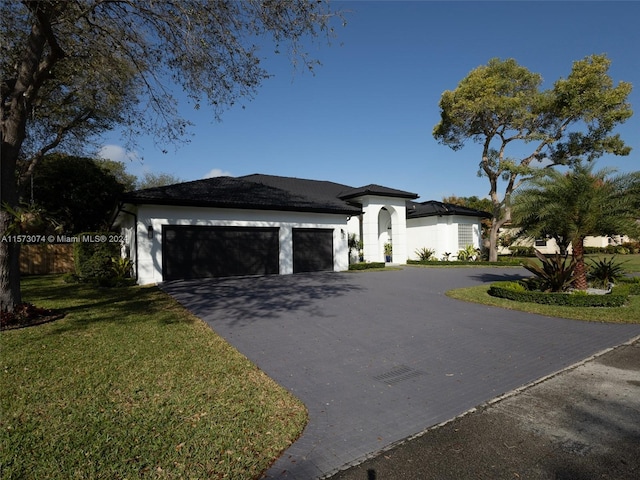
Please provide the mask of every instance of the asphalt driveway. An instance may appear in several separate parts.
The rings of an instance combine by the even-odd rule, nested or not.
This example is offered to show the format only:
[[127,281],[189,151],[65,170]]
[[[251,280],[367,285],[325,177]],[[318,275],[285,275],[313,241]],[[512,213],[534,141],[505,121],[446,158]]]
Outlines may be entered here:
[[406,268],[402,270],[354,273],[329,273],[197,280],[165,283],[162,287],[251,360],[305,403],[311,419],[301,438],[291,446],[266,474],[269,478],[318,479],[360,461],[393,444],[458,415],[497,396],[562,369],[604,349],[623,343],[640,333],[640,325],[613,325],[558,319],[459,302],[443,295],[448,289],[499,280],[520,278],[529,274],[523,269],[465,268]]

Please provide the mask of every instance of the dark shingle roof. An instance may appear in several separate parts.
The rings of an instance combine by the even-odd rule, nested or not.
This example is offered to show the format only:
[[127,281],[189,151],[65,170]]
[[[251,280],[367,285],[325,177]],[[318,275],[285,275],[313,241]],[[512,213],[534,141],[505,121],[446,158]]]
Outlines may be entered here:
[[350,188],[342,192],[339,196],[342,199],[346,200],[365,195],[375,195],[391,197],[406,198],[416,199],[419,195],[409,192],[390,188],[374,184],[369,185],[357,188]]
[[491,218],[491,214],[486,212],[453,204],[433,201],[417,202],[407,202],[407,219],[435,216],[443,216],[454,215],[485,218]]
[[348,186],[327,182],[261,175],[251,175],[243,177],[218,177],[135,191],[126,194],[121,198],[125,203],[233,208],[267,210],[300,211],[354,215],[361,212],[361,208],[337,198],[338,193],[345,190]]
[[[418,198],[417,194],[373,184],[356,188],[332,182],[257,174],[240,177],[218,177],[129,192],[121,199],[125,203],[251,209],[264,210],[299,211],[356,215],[362,212],[360,205],[349,202],[354,198],[365,195],[375,195],[411,199]],[[455,215],[490,218],[490,214],[473,209],[436,201],[428,201],[420,203],[409,200],[407,204],[407,219],[439,215]]]

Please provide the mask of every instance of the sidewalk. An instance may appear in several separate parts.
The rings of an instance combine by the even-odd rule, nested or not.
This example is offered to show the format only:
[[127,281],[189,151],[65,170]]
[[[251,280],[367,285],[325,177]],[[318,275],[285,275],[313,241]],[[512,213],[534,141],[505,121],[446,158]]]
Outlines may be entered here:
[[446,424],[430,429],[420,436],[381,453],[361,464],[332,476],[330,480],[491,479],[612,479],[619,480],[640,478],[640,336],[631,342],[607,351],[560,373],[483,406]]

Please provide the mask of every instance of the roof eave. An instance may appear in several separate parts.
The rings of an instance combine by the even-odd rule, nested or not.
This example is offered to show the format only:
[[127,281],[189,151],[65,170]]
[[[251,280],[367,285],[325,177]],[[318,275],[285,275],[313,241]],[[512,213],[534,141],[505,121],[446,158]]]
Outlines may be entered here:
[[210,208],[235,209],[248,210],[277,211],[305,212],[348,215],[356,215],[362,213],[361,209],[356,207],[350,208],[337,208],[317,206],[289,206],[265,205],[241,203],[217,202],[179,199],[136,199],[129,198],[122,202],[137,205],[172,206],[187,207]]

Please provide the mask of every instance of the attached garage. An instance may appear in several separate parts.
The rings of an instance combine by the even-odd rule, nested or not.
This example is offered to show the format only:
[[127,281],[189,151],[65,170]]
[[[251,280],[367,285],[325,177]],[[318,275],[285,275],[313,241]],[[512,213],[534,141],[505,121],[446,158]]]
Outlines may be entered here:
[[279,228],[194,226],[164,225],[162,229],[162,250],[163,254],[162,271],[163,280],[169,280],[247,275],[279,274]]
[[293,228],[293,273],[311,272],[318,271],[333,271],[334,267],[333,229]]
[[405,200],[418,198],[415,194],[376,185],[355,188],[333,182],[255,174],[241,177],[215,177],[129,192],[123,195],[111,223],[123,236],[122,254],[132,260],[138,285],[176,280],[203,278],[347,270],[349,266],[348,234],[350,226],[365,240],[365,258],[373,262],[381,251],[377,246],[378,237],[369,231],[378,230],[378,222],[370,222],[374,215],[364,215],[379,205],[393,205],[397,214],[397,228],[394,232],[394,254],[400,262],[403,256]]

